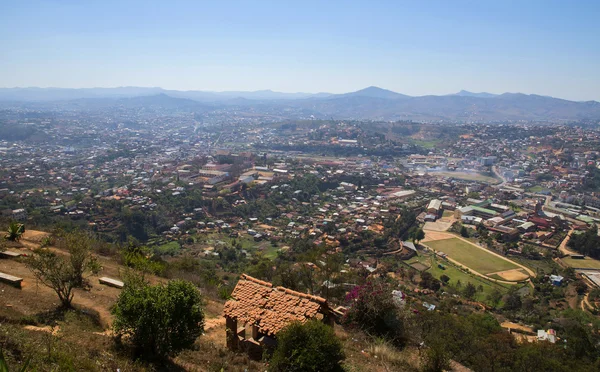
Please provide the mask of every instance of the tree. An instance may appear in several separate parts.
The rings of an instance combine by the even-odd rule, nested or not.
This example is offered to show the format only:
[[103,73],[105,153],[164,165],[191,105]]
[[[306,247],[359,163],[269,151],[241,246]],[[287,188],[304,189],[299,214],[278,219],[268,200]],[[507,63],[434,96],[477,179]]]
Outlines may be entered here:
[[278,372],[328,371],[343,371],[341,363],[345,357],[342,349],[342,345],[335,335],[332,327],[328,326],[317,320],[310,320],[304,324],[297,322],[292,323],[277,334],[277,346],[270,361],[269,371]]
[[73,289],[85,285],[86,274],[95,274],[99,272],[100,267],[96,259],[91,253],[91,239],[88,235],[80,233],[71,233],[63,236],[62,244],[69,254],[57,254],[45,248],[40,248],[34,251],[34,255],[27,258],[26,264],[40,282],[55,291],[61,302],[62,307],[67,308],[71,307],[71,303],[74,295]]
[[418,228],[420,229],[416,230],[413,236],[413,242],[414,242],[418,245],[421,240],[425,238],[425,234],[423,230],[424,229]]
[[73,273],[73,269],[66,258],[57,255],[57,254],[46,249],[38,249],[27,261],[28,266],[38,280],[55,291],[58,296],[62,306],[65,308],[70,308],[73,297],[73,290],[76,286],[76,281]]
[[497,307],[500,302],[502,298],[502,292],[496,288],[494,288],[487,296],[488,302],[489,300],[493,307]]
[[430,289],[436,291],[440,289],[441,285],[440,286],[440,281],[435,278],[431,273],[425,271],[420,274],[421,278],[420,285],[424,288]]
[[575,283],[575,288],[577,292],[579,295],[583,295],[587,290],[587,286],[585,282],[582,280],[577,280]]
[[440,277],[440,281],[441,281],[445,284],[446,284],[450,281],[450,277],[445,274],[442,274]]
[[516,289],[511,289],[509,292],[506,296],[504,303],[504,308],[508,310],[518,310],[521,308],[522,304],[521,298]]
[[203,331],[204,325],[204,315],[202,307],[202,298],[196,287],[190,282],[179,280],[170,281],[166,286],[162,284],[151,286],[140,277],[132,276],[127,280],[124,288],[111,312],[115,317],[113,329],[119,339],[124,335],[128,336],[137,355],[145,359],[161,358],[176,354],[182,350],[191,347]]
[[85,279],[84,275],[87,271],[97,273],[100,269],[99,263],[94,255],[92,255],[92,245],[94,244],[94,240],[89,234],[81,232],[75,232],[63,235],[58,239],[57,244],[59,247],[65,249],[69,254],[69,260],[72,271],[73,278],[76,287],[82,287],[85,283]]
[[10,224],[7,231],[7,236],[6,234],[5,239],[12,241],[19,241],[25,231],[25,229],[24,224],[12,221]]
[[467,237],[469,237],[469,233],[468,229],[464,226],[462,226],[460,231],[460,235],[463,237],[469,238]]
[[469,281],[463,290],[463,293],[465,297],[472,300],[474,297],[477,291],[476,287],[470,282]]

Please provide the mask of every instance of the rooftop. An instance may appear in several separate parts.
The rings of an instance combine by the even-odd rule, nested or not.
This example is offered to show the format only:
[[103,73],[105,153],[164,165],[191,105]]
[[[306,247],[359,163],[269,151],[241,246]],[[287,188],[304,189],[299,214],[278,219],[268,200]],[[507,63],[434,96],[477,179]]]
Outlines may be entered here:
[[224,316],[236,319],[239,322],[254,324],[258,326],[261,333],[272,335],[277,333],[291,322],[296,321],[305,322],[328,308],[326,300],[320,297],[298,292],[282,287],[273,288],[273,284],[242,274],[231,295],[232,299],[226,302],[224,309]]

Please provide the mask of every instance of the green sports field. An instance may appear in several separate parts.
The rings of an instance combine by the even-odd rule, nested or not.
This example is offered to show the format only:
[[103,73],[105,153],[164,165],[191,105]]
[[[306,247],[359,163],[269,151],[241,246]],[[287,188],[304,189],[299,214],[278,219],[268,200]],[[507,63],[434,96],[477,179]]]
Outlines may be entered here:
[[426,244],[435,250],[444,252],[451,258],[472,269],[482,274],[486,274],[519,268],[518,266],[474,246],[457,238],[452,238],[426,242]]

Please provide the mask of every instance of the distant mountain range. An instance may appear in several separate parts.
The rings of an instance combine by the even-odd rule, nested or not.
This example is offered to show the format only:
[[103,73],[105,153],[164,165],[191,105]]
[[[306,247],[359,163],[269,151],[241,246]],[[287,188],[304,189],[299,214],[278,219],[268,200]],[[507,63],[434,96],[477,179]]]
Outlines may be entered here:
[[496,122],[503,121],[543,121],[558,122],[588,120],[600,120],[600,103],[595,101],[576,102],[545,96],[516,93],[493,94],[462,91],[454,94],[439,96],[433,95],[414,97],[372,86],[355,92],[341,94],[319,93],[284,93],[267,90],[249,92],[235,91],[223,92],[166,90],[161,88],[128,87],[71,89],[61,88],[0,88],[0,102],[21,104],[28,106],[65,105],[76,108],[96,108],[116,106],[129,107],[156,107],[168,109],[183,109],[191,111],[203,111],[230,106],[252,108],[255,113],[270,112],[275,109],[298,116],[312,115],[317,118],[388,120]]

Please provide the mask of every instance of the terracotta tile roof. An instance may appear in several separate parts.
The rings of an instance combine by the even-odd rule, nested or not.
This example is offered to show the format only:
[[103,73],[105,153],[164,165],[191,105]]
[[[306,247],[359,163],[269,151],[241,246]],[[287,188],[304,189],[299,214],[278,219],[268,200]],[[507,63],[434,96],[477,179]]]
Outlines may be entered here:
[[328,310],[327,301],[323,298],[295,291],[282,287],[273,288],[273,284],[242,274],[232,293],[232,299],[226,302],[223,316],[233,318],[242,323],[257,324],[261,333],[273,335],[293,321],[299,321],[303,322],[321,313]]

